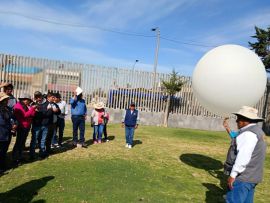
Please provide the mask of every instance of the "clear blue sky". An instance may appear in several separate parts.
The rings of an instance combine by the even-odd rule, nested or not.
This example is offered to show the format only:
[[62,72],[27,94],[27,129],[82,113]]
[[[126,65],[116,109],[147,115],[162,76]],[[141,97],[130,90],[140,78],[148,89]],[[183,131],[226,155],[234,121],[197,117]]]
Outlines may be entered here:
[[[137,33],[147,36],[154,36],[155,32],[150,29],[158,26],[163,37],[186,43],[195,43],[208,46],[214,46],[231,43],[237,44],[248,47],[248,41],[253,40],[250,36],[254,34],[254,25],[264,28],[270,27],[270,0],[264,0],[186,0],[66,0],[38,0],[32,1],[20,0],[0,0],[0,52],[13,54],[71,61],[117,67],[132,68],[135,60],[139,60],[135,67],[137,69],[152,71],[153,67],[156,38],[125,35],[104,31],[104,29],[129,33]],[[185,44],[172,42],[161,39],[160,46],[158,68],[158,72],[170,72],[173,68],[183,75],[191,75],[198,60],[211,48],[202,46],[193,46]],[[79,27],[69,26],[44,22],[45,19],[59,23],[80,25]],[[27,18],[21,15],[29,16]],[[87,27],[80,27],[82,25]]]

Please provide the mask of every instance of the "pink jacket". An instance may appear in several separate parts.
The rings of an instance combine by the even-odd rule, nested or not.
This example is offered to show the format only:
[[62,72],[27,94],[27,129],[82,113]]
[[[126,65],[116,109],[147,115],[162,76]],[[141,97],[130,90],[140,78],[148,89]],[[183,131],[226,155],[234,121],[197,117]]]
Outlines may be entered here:
[[35,114],[35,109],[32,107],[30,107],[28,111],[25,111],[21,103],[19,102],[18,101],[14,107],[14,114],[19,124],[19,126],[25,128],[29,129],[31,126],[32,120]]

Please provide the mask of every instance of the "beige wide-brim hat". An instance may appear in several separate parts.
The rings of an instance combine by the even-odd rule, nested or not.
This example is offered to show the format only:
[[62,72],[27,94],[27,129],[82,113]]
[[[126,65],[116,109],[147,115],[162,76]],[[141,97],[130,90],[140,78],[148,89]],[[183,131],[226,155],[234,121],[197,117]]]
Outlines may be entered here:
[[83,90],[79,87],[77,87],[75,91],[76,91],[76,94],[77,96],[83,93]]
[[9,97],[6,93],[2,92],[0,92],[0,102],[4,100],[9,98]]
[[240,110],[237,112],[232,113],[236,115],[242,116],[251,120],[258,121],[263,121],[264,119],[260,117],[258,117],[258,110],[252,107],[246,106],[242,106]]
[[32,101],[32,99],[30,95],[31,94],[24,93],[17,99],[22,100],[27,99],[31,101]]
[[101,109],[105,108],[105,104],[103,102],[99,102],[95,104],[92,106],[96,109]]

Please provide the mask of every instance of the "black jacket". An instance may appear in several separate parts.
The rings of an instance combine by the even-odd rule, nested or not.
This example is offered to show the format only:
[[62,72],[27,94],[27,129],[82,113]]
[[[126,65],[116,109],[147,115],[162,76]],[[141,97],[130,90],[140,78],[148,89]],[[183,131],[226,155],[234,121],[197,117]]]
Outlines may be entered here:
[[[49,103],[48,101],[44,99],[42,103],[37,105],[37,111],[33,120],[33,126],[47,126],[52,124],[53,123],[53,119],[54,115],[57,115],[61,113],[60,109],[59,108],[57,104],[53,103]],[[48,106],[51,105],[55,105],[55,107],[59,109],[60,110],[55,114],[51,108],[48,109]]]

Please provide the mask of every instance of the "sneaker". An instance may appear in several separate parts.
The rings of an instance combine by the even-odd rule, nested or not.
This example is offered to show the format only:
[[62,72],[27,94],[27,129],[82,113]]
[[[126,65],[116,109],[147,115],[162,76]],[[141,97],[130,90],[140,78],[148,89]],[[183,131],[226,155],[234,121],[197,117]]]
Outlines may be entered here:
[[74,141],[73,140],[72,145],[76,147],[77,146],[77,142]]
[[98,140],[98,143],[101,144],[102,143],[101,140]]
[[97,144],[98,142],[96,140],[92,143],[94,144]]
[[51,149],[54,149],[55,147],[55,145],[53,143],[51,146]]
[[106,138],[105,142],[109,142],[111,140],[107,139]]
[[82,148],[82,144],[79,143],[75,146],[78,148]]
[[81,144],[83,148],[87,148],[87,144],[83,143]]
[[54,144],[54,145],[55,148],[59,148],[60,147],[59,144]]
[[129,146],[129,144],[126,144],[125,147],[128,148]]
[[132,145],[128,145],[128,148],[131,149],[132,147]]

